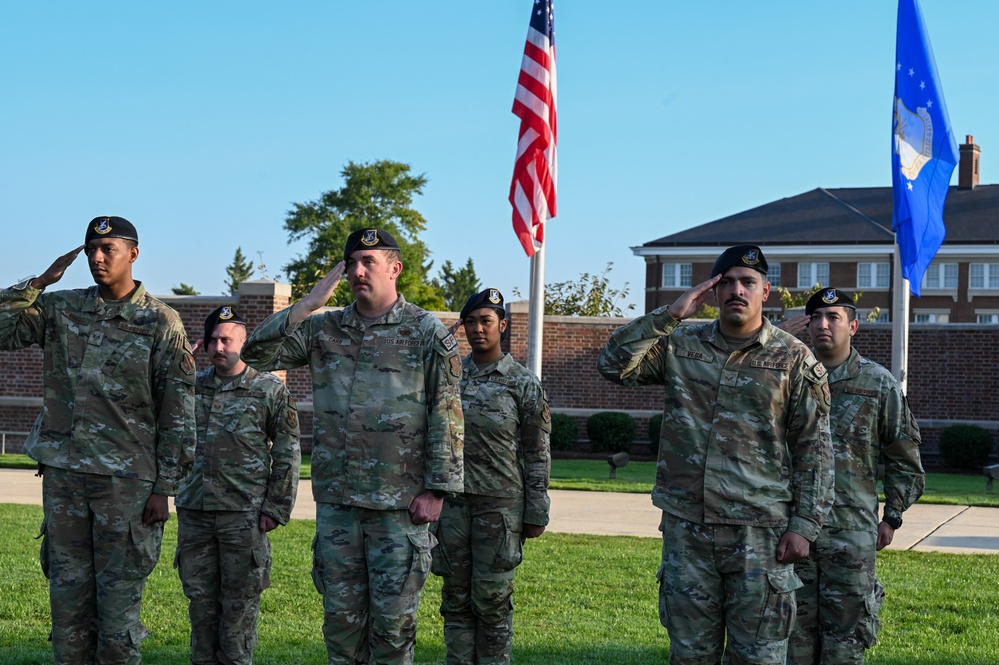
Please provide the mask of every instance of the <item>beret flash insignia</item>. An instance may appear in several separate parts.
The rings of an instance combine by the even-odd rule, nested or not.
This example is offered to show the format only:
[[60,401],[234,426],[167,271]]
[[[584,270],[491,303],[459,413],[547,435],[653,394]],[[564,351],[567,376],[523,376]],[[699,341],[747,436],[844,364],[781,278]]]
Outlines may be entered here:
[[755,249],[750,249],[745,252],[742,257],[742,261],[745,265],[749,266],[753,266],[759,264],[759,250]]
[[361,243],[366,246],[370,247],[376,245],[378,242],[378,235],[376,229],[370,229],[363,232],[361,239]]
[[95,233],[102,235],[106,235],[112,231],[109,218],[101,218],[95,225],[93,229]]

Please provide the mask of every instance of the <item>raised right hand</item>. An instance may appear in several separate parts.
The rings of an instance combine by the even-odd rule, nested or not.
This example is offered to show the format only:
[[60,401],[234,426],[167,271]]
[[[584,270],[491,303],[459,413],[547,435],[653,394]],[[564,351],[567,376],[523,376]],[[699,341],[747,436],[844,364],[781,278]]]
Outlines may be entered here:
[[717,275],[708,280],[690,288],[669,306],[669,310],[673,317],[682,320],[695,315],[700,309],[706,300],[712,289],[721,279],[722,275]]
[[326,305],[332,296],[345,272],[345,261],[339,261],[328,274],[315,284],[308,294],[295,304],[289,316],[289,323],[296,323],[303,320],[308,316]]
[[56,259],[45,272],[32,280],[31,284],[32,288],[43,289],[57,282],[61,279],[68,268],[75,260],[85,246],[81,245]]

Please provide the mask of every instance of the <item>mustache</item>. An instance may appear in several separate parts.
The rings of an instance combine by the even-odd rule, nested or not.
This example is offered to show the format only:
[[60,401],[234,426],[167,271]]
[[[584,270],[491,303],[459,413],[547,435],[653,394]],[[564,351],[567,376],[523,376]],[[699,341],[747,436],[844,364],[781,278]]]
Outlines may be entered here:
[[748,306],[748,301],[745,300],[737,296],[733,296],[726,301],[725,304],[729,304],[735,302]]

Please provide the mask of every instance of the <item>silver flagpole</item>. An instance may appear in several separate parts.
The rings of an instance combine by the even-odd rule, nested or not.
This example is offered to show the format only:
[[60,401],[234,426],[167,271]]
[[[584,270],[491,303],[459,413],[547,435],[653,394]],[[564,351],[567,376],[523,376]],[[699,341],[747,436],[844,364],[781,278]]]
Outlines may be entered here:
[[531,258],[531,265],[530,302],[528,328],[528,348],[527,367],[540,378],[542,377],[542,352],[544,308],[544,290],[545,256],[547,242],[543,242],[539,250]]
[[900,252],[897,242],[894,247],[893,266],[893,299],[891,319],[892,325],[892,373],[901,384],[903,395],[907,392],[908,341],[909,325],[910,292],[909,283],[902,275]]

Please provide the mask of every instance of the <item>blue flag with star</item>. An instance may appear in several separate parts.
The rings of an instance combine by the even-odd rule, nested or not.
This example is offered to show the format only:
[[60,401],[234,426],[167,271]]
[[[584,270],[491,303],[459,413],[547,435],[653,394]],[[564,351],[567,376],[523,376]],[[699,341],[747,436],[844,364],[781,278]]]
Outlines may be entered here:
[[958,162],[958,147],[952,132],[929,40],[917,0],[899,0],[896,43],[895,88],[893,103],[892,160],[893,188],[893,228],[899,248],[902,271],[916,297],[920,295],[922,278],[943,242],[945,235],[943,211],[952,173]]

